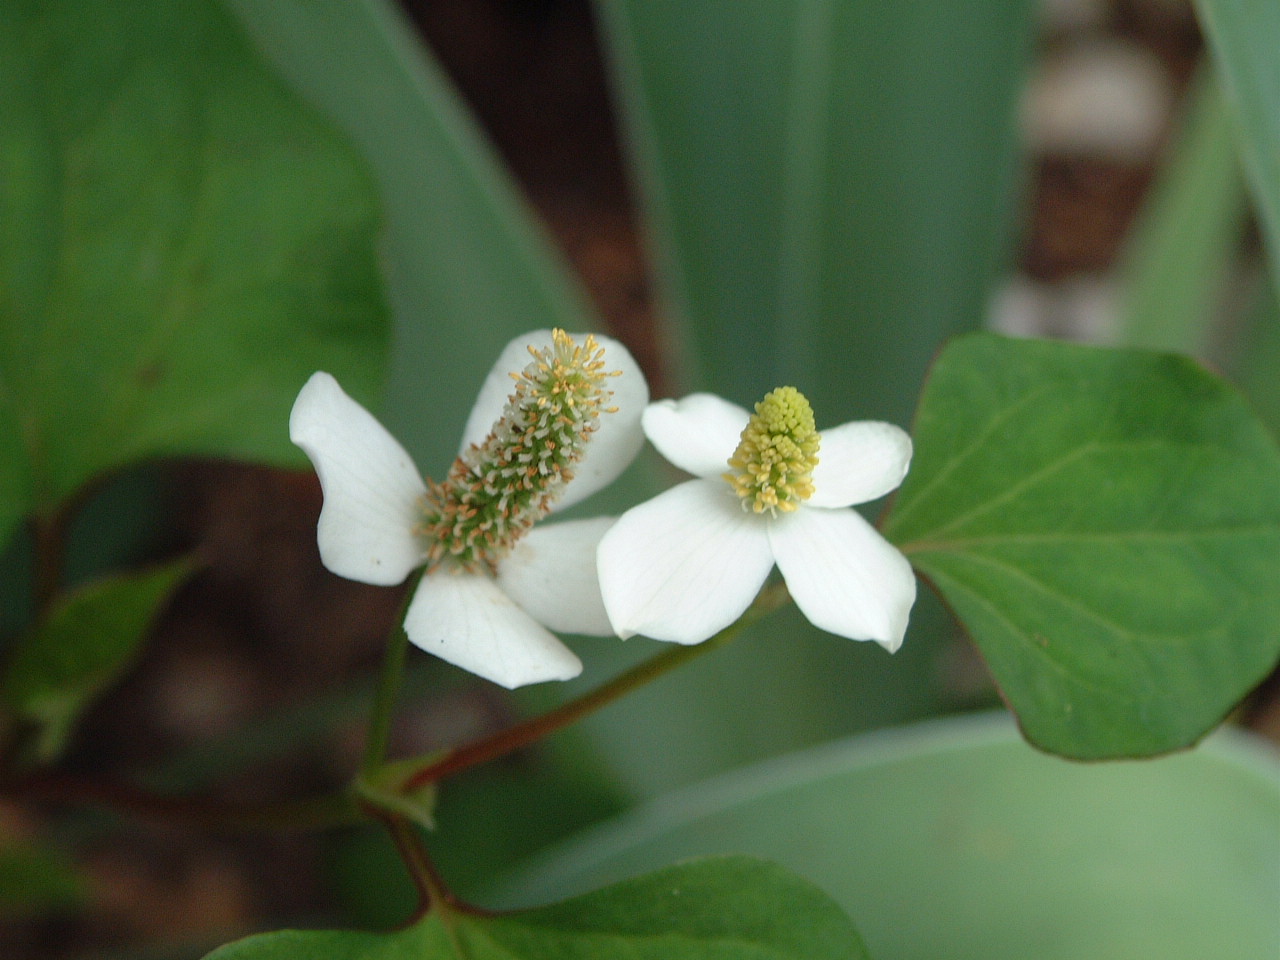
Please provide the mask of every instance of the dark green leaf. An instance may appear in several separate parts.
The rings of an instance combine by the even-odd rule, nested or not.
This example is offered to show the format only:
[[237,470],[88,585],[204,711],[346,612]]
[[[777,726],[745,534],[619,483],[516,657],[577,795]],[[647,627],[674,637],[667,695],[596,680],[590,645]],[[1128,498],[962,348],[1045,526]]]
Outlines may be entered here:
[[739,851],[776,861],[821,885],[855,920],[871,955],[886,960],[1257,960],[1276,956],[1280,935],[1280,764],[1271,746],[1228,730],[1192,751],[1157,760],[1083,765],[1044,755],[1022,742],[1006,716],[930,722],[831,745],[763,764],[663,797],[528,868],[514,892],[515,903],[567,895],[683,857]]
[[970,631],[1030,741],[1045,749],[1082,759],[1148,755],[1188,746],[1206,733],[1270,670],[1280,651],[1280,457],[1271,438],[1237,393],[1186,357],[975,335],[956,341],[942,354],[928,383],[915,424],[916,458],[887,521],[886,534],[938,588]]
[[172,5],[161,0],[123,0],[119,2],[0,0],[0,88],[0,153],[6,163],[0,185],[0,455],[0,497],[9,497],[0,514],[50,511],[93,476],[156,455],[201,453],[301,462],[287,438],[288,411],[300,383],[318,366],[331,370],[354,392],[366,395],[379,376],[386,331],[375,246],[378,218],[374,191],[353,151],[259,63],[231,20],[209,0]]
[[5,678],[4,697],[18,714],[42,726],[40,754],[49,760],[60,750],[80,712],[107,687],[117,680],[133,661],[158,611],[178,583],[191,572],[192,564],[184,559],[143,573],[118,574],[86,584],[62,596],[44,620],[19,642]]
[[206,960],[349,960],[472,960],[482,960],[477,956],[462,958],[452,949],[447,932],[435,916],[397,933],[379,934],[354,931],[305,931],[287,930],[257,935],[222,947],[207,955]]
[[771,864],[742,857],[726,857],[679,864],[560,904],[518,913],[482,917],[450,913],[443,922],[437,913],[404,931],[383,935],[337,931],[309,932],[287,931],[260,935],[216,950],[205,960],[287,960],[303,957],[319,960],[534,960],[766,960],[857,960],[866,956],[854,928],[833,902],[812,885]]

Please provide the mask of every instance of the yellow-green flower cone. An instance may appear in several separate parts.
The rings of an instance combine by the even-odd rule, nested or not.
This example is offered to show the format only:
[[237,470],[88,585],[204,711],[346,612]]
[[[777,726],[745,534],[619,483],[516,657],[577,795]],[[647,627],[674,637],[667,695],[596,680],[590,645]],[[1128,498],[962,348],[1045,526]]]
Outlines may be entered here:
[[739,445],[727,464],[733,469],[723,475],[743,501],[743,507],[757,513],[792,512],[815,492],[811,475],[817,465],[820,440],[811,406],[803,394],[793,387],[782,387],[769,392],[755,407],[755,412],[742,432]]

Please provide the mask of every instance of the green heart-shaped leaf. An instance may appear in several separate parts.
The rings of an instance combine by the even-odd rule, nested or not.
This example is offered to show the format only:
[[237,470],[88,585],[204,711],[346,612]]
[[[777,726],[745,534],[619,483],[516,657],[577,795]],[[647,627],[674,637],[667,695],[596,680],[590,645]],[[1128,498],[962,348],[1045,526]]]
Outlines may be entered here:
[[937,587],[967,626],[1028,738],[1043,749],[1079,758],[1150,755],[1184,747],[1206,734],[1269,670],[1280,650],[1280,457],[1270,436],[1234,390],[1186,357],[976,335],[955,341],[939,358],[921,401],[915,429],[916,459],[887,520],[886,534]]
[[772,864],[741,856],[700,860],[674,866],[557,904],[529,911],[487,917],[451,913],[442,918],[436,911],[408,929],[386,935],[344,931],[284,931],[254,936],[214,951],[205,960],[423,960],[670,960],[856,960],[867,956],[853,927],[837,906],[817,888]]

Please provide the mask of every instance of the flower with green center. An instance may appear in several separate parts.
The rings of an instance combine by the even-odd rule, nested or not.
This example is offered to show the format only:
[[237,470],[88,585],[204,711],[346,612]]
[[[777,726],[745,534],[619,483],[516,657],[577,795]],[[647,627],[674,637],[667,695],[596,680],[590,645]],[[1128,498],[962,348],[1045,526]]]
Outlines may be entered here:
[[547,513],[572,505],[611,482],[631,462],[643,441],[639,420],[649,396],[643,376],[625,347],[608,337],[585,336],[579,343],[561,331],[537,331],[510,342],[489,374],[464,429],[460,453],[443,481],[424,481],[404,449],[369,412],[345,394],[331,375],[316,372],[301,390],[290,417],[290,436],[312,459],[325,496],[317,530],[321,558],[327,569],[348,579],[379,585],[401,584],[418,566],[427,568],[407,609],[404,626],[411,643],[445,660],[509,688],[547,680],[572,678],[582,670],[580,660],[549,631],[604,635],[613,633],[602,604],[595,569],[595,549],[613,518],[597,518],[534,526]]
[[917,590],[914,575],[906,559],[851,507],[883,496],[900,485],[911,459],[911,438],[895,425],[869,421],[849,423],[818,433],[808,400],[796,389],[786,386],[767,395],[751,413],[714,395],[702,394],[650,404],[641,418],[645,434],[670,462],[698,477],[624,513],[601,540],[597,560],[604,606],[618,636],[642,635],[685,644],[699,643],[738,620],[777,564],[799,609],[819,628],[851,639],[876,641],[891,652],[900,647]]

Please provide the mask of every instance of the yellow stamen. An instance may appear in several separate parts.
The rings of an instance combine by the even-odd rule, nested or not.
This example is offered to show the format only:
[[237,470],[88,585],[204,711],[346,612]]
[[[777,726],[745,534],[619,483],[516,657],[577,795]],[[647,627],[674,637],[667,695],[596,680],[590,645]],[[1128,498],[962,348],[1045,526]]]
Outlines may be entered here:
[[792,387],[782,387],[769,392],[755,407],[755,411],[741,435],[740,443],[727,464],[733,469],[723,475],[742,500],[743,508],[759,513],[792,512],[815,492],[811,474],[817,464],[820,441],[811,406],[802,393]]

